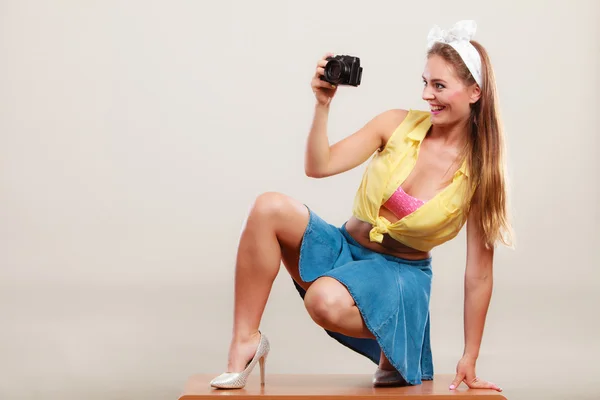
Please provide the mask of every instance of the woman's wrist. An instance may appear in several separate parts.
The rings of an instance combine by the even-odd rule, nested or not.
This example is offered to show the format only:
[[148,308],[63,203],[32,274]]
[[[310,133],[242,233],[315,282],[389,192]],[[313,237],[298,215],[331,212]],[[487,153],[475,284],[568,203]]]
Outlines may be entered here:
[[315,111],[317,112],[321,112],[328,113],[330,108],[330,103],[328,104],[323,104],[318,101],[316,101],[315,104]]

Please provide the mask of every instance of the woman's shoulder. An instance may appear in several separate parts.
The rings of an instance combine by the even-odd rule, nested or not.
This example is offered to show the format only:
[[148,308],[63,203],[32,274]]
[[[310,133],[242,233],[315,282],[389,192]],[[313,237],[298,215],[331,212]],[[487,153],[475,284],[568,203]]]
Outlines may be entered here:
[[387,142],[400,125],[405,121],[411,110],[401,109],[391,109],[386,111],[381,114],[382,118],[382,130],[384,137],[384,142]]
[[[382,118],[382,122],[385,126],[382,127],[382,131],[384,136],[384,141],[386,144],[395,133],[401,130],[409,131],[413,127],[424,121],[426,119],[430,117],[430,113],[428,111],[424,111],[412,109],[390,109],[381,114]],[[408,129],[401,129],[406,128]]]

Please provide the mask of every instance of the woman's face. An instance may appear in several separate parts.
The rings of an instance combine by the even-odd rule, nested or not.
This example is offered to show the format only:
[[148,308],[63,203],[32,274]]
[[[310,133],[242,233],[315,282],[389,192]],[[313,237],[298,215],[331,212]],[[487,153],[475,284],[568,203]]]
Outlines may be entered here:
[[424,86],[422,98],[429,103],[432,116],[431,118],[433,125],[451,125],[464,122],[470,117],[470,105],[478,100],[480,96],[480,90],[477,84],[466,86],[456,74],[454,68],[438,55],[433,55],[428,58],[423,74]]

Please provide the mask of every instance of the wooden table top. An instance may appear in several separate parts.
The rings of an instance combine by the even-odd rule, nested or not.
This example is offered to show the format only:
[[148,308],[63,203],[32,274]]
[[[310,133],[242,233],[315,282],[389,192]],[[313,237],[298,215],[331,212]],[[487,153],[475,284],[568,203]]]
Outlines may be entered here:
[[351,398],[352,400],[373,399],[380,397],[389,399],[396,398],[419,400],[433,400],[450,399],[455,400],[484,398],[488,400],[506,400],[502,393],[492,390],[470,389],[463,383],[454,392],[448,389],[455,375],[436,375],[433,381],[425,381],[420,385],[407,387],[377,388],[373,387],[371,383],[372,376],[363,374],[323,375],[267,374],[265,385],[261,387],[258,376],[251,376],[245,388],[241,389],[217,389],[210,387],[209,381],[215,376],[203,374],[190,377],[179,400],[189,400],[222,399],[226,397],[234,397],[238,399],[253,399],[260,398],[269,399],[284,398],[290,400],[325,398],[329,400],[338,400]]

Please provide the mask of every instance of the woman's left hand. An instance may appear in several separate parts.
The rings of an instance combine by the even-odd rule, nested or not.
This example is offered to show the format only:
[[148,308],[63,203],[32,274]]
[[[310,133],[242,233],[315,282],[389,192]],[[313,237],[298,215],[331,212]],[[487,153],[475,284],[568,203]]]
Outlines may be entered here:
[[493,383],[489,382],[477,377],[475,370],[475,359],[465,356],[458,362],[456,376],[449,388],[451,390],[456,389],[463,381],[469,388],[476,389],[493,389],[500,392],[503,390]]

